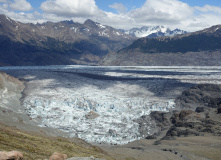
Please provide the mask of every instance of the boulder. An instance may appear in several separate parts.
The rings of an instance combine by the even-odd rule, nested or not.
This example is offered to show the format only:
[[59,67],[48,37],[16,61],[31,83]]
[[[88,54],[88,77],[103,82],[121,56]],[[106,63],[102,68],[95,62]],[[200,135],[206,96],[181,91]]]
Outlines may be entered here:
[[59,152],[54,152],[49,159],[50,160],[66,160],[68,158],[66,154],[58,153]]
[[95,111],[90,111],[89,113],[84,116],[88,119],[94,119],[100,116],[99,114],[94,112]]
[[195,111],[195,112],[200,113],[200,112],[204,112],[204,107],[197,107]]
[[220,114],[221,112],[221,105],[219,105],[219,107],[217,109],[217,114]]
[[8,152],[2,151],[0,153],[0,160],[23,160],[23,154],[21,152],[17,151],[12,151]]

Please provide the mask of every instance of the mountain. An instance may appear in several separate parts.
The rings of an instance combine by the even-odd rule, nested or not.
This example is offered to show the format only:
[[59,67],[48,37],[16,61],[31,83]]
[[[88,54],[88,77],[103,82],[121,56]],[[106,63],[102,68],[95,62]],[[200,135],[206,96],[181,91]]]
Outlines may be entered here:
[[145,26],[140,28],[135,28],[128,30],[120,30],[123,31],[125,33],[135,37],[139,37],[139,38],[143,37],[147,37],[151,38],[155,37],[172,36],[179,34],[185,34],[188,32],[178,29],[172,30],[166,27],[162,26],[156,26],[150,27],[152,26],[146,27]]
[[129,46],[117,52],[108,55],[103,59],[103,64],[108,65],[185,65],[183,66],[190,65],[221,65],[221,25],[218,25],[199,31],[182,35],[178,35],[171,37],[164,37],[150,38],[144,37],[146,38],[141,38],[137,40]]
[[51,22],[47,22],[40,24],[39,23],[35,24],[29,23],[25,24],[20,22],[15,21],[4,15],[0,15],[0,65],[43,65],[66,64],[96,64],[100,59],[102,57],[110,52],[114,52],[127,46],[133,42],[136,38],[121,32],[120,31],[109,26],[106,26],[99,23],[94,22],[91,20],[87,20],[82,24],[71,21],[63,21],[55,23]]

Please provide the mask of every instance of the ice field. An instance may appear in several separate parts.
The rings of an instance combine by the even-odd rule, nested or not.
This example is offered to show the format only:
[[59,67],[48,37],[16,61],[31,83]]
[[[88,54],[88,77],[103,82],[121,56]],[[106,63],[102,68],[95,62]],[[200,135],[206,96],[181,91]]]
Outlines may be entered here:
[[42,127],[53,127],[69,133],[70,137],[79,137],[89,142],[98,143],[123,144],[142,138],[152,133],[153,124],[145,122],[142,126],[145,126],[145,133],[141,132],[137,120],[144,115],[149,115],[151,111],[168,111],[175,108],[174,99],[181,94],[183,90],[200,83],[208,83],[221,84],[221,67],[198,67],[194,66],[176,67],[155,66],[147,67],[117,67],[77,66],[27,66],[25,67],[0,67],[0,70],[4,71],[14,76],[25,80],[26,87],[23,93],[22,103],[25,108],[27,114]]

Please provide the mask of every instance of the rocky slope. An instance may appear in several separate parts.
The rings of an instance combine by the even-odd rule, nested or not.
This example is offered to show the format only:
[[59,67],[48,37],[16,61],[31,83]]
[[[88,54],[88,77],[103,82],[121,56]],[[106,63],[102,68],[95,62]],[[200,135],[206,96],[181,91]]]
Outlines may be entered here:
[[[93,156],[99,158],[109,159],[113,159],[110,155],[99,148],[85,142],[77,138],[67,139],[69,138],[64,138],[66,134],[60,131],[43,127],[38,127],[38,124],[33,122],[30,118],[26,113],[23,106],[21,106],[20,101],[24,87],[24,83],[18,79],[11,76],[3,72],[0,72],[0,151],[5,151],[18,150],[22,152],[24,156],[24,160],[37,159],[43,159],[48,158],[53,152],[58,151],[66,154],[70,157],[75,157],[77,158],[69,158],[72,159],[81,159],[76,157],[87,157]],[[90,158],[83,158],[82,159],[90,159]],[[97,158],[91,158],[92,160]]]
[[125,157],[129,156],[135,159],[143,160],[150,159],[158,159],[163,160],[167,159],[182,160],[219,160],[221,155],[220,153],[221,143],[220,139],[221,133],[221,129],[220,96],[220,85],[208,84],[200,84],[189,89],[183,92],[176,100],[177,109],[170,112],[152,112],[149,117],[143,117],[143,122],[148,119],[151,119],[150,123],[155,126],[156,130],[154,135],[148,136],[143,140],[135,141],[124,146],[110,147],[105,147],[105,150],[114,153],[119,153],[118,157]]
[[[182,95],[176,98],[176,110],[169,113],[161,112],[152,112],[150,116],[152,120],[156,123],[157,128],[159,127],[158,132],[157,130],[156,135],[162,134],[161,130],[167,130],[165,136],[160,140],[169,140],[177,138],[175,137],[200,136],[221,136],[221,122],[220,124],[221,118],[220,114],[221,102],[221,85],[209,84],[200,84],[182,92]],[[161,142],[157,140],[155,144],[159,144]]]
[[58,130],[51,129],[46,127],[47,128],[43,128],[36,126],[39,125],[36,121],[31,121],[30,117],[27,114],[24,107],[22,106],[21,101],[24,95],[23,90],[25,88],[24,81],[11,76],[5,73],[0,71],[0,123],[3,123],[10,126],[15,126],[19,129],[27,131],[33,131],[39,133],[43,131],[47,134],[53,136],[66,136],[66,134]]
[[221,55],[220,57],[221,51],[221,25],[217,25],[197,32],[190,33],[183,35],[177,35],[173,37],[144,38],[139,39],[129,46],[123,49],[118,52],[107,55],[104,59],[103,62],[104,65],[185,65],[220,65]]
[[0,15],[0,65],[41,65],[64,64],[96,64],[100,58],[110,52],[116,51],[125,47],[132,43],[136,38],[121,32],[120,31],[109,26],[105,26],[90,20],[86,21],[82,24],[71,21],[63,21],[55,23],[50,22],[33,24],[26,24],[15,21],[4,15]]
[[3,72],[0,72],[0,120],[6,122],[10,123],[12,121],[11,123],[22,121],[22,119],[18,116],[21,111],[21,108],[20,99],[22,96],[22,94],[21,93],[24,88],[24,84],[22,82],[15,78]]

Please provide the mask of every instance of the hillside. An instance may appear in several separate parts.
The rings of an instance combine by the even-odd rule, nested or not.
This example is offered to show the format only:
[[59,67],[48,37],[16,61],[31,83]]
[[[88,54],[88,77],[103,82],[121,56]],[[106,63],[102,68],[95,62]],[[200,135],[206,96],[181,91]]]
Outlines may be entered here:
[[107,55],[104,59],[103,64],[108,65],[220,65],[221,55],[221,25],[217,25],[200,31],[186,34],[182,35],[177,35],[173,37],[168,37],[146,38],[141,38],[136,41],[129,46],[115,53]]
[[99,148],[87,143],[79,138],[65,138],[65,133],[57,130],[51,129],[44,127],[40,127],[35,123],[31,122],[30,117],[26,113],[25,109],[21,105],[20,99],[22,95],[21,93],[25,87],[23,82],[18,79],[7,74],[3,72],[0,72],[0,151],[5,150],[5,151],[16,150],[21,151],[24,155],[24,160],[28,160],[43,159],[49,158],[52,153],[56,151],[64,153],[68,155],[68,157],[89,157],[91,156],[108,159],[113,159],[110,155]]
[[51,22],[47,22],[40,24],[39,23],[35,24],[28,23],[26,24],[15,21],[4,15],[0,15],[0,65],[31,65],[76,64],[96,64],[100,59],[102,57],[110,52],[114,52],[127,46],[133,42],[136,38],[129,35],[123,33],[118,30],[111,27],[102,25],[91,20],[87,20],[82,24],[71,21],[63,21],[55,23]]

